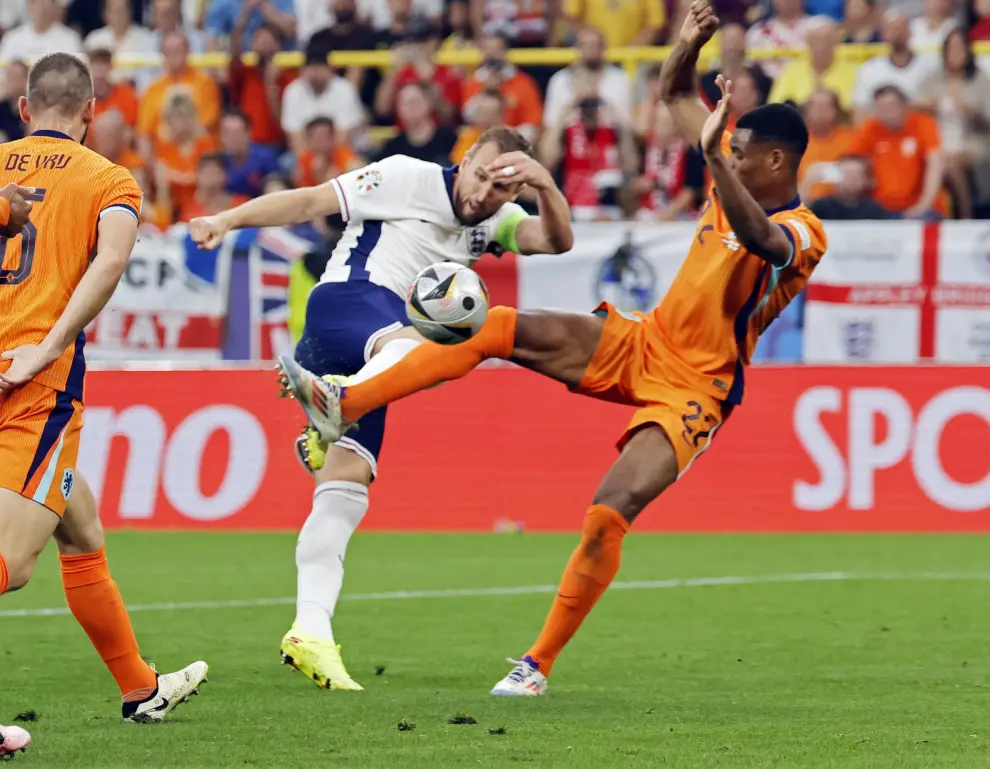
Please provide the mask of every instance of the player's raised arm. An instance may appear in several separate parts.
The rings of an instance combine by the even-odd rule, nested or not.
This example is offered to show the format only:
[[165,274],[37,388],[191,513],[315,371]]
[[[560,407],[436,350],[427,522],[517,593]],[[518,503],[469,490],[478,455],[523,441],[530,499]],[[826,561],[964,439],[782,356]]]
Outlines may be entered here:
[[113,209],[105,212],[98,225],[97,253],[90,266],[76,287],[63,313],[40,344],[23,346],[3,353],[1,358],[13,361],[6,373],[0,375],[0,393],[27,383],[57,359],[104,307],[114,292],[126,266],[137,237],[138,219],[134,211]]
[[695,0],[691,5],[683,23],[677,42],[663,65],[660,76],[661,97],[680,131],[692,146],[696,146],[701,136],[702,129],[710,113],[699,97],[696,79],[696,66],[701,49],[711,39],[718,27],[719,21],[710,5],[704,0]]
[[518,254],[555,254],[567,252],[573,247],[574,239],[569,205],[547,169],[535,159],[523,152],[508,152],[497,157],[485,170],[492,177],[506,184],[523,183],[537,191],[539,216],[511,215],[501,223],[497,237],[505,248]]
[[319,218],[335,215],[341,212],[338,197],[333,186],[334,179],[320,185],[266,194],[216,215],[196,218],[190,222],[189,231],[193,241],[205,249],[213,249],[218,247],[228,232],[243,228],[290,225],[312,221]]
[[[702,132],[701,145],[705,160],[712,175],[719,201],[739,243],[749,251],[772,265],[781,268],[789,264],[794,255],[794,242],[788,231],[771,221],[764,207],[772,208],[784,204],[797,197],[796,173],[803,147],[795,159],[777,147],[769,149],[769,155],[761,157],[761,162],[774,166],[769,172],[777,178],[778,196],[784,200],[757,201],[743,183],[722,151],[721,140],[728,120],[731,104],[731,83],[720,74],[716,81],[723,94],[716,108],[707,121]],[[745,127],[740,122],[733,136],[731,148],[734,155],[741,156],[750,151],[749,144],[762,144],[766,138],[753,128]],[[774,126],[775,144],[783,145],[788,144],[787,125]],[[806,147],[808,135],[801,122]],[[773,105],[782,109],[791,110],[783,105]],[[795,112],[796,120],[800,123],[801,117]]]

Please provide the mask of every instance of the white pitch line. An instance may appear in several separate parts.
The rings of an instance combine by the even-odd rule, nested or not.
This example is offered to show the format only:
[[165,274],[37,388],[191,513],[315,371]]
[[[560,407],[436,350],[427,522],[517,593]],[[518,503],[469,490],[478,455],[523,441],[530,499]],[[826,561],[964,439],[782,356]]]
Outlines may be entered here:
[[[990,573],[929,572],[914,574],[894,572],[865,573],[832,571],[821,572],[741,576],[721,576],[642,581],[620,581],[612,583],[609,590],[645,590],[721,586],[821,582],[862,581],[990,581]],[[558,590],[558,585],[545,584],[541,585],[429,590],[395,591],[342,595],[341,601],[369,601],[552,594]],[[277,597],[238,600],[139,604],[127,606],[129,612],[154,612],[179,610],[230,609],[288,605],[295,603],[295,597]],[[0,618],[15,618],[69,615],[68,607],[43,608],[0,611]]]

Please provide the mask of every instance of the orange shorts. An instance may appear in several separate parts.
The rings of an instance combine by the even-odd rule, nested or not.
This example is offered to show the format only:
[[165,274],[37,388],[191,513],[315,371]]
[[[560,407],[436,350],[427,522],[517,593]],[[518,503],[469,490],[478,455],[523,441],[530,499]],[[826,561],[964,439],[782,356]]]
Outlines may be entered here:
[[32,382],[0,399],[0,487],[11,490],[48,508],[61,518],[73,485],[81,432],[83,406],[65,393]]
[[645,316],[640,313],[624,313],[605,302],[596,312],[608,311],[600,343],[576,391],[598,399],[639,406],[618,443],[620,451],[635,431],[646,425],[655,424],[664,430],[676,454],[679,474],[684,473],[695,459],[708,448],[717,430],[728,416],[731,406],[705,392],[690,382],[684,371],[684,364],[676,365],[670,361],[670,354]]

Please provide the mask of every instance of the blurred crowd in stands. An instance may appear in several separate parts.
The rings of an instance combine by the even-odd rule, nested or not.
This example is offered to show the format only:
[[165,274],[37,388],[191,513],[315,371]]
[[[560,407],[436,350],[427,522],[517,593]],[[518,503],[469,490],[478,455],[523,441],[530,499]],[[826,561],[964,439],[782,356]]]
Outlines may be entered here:
[[[1,0],[0,5],[0,141],[23,135],[15,104],[25,90],[27,63],[52,50],[87,53],[94,75],[99,113],[86,139],[90,147],[132,170],[146,193],[145,225],[158,229],[224,208],[267,190],[319,183],[373,159],[401,153],[444,164],[458,163],[483,129],[502,123],[517,127],[531,139],[541,160],[556,173],[578,220],[676,220],[694,217],[704,196],[707,176],[700,157],[678,132],[658,97],[660,64],[654,61],[634,69],[606,62],[606,49],[674,43],[689,0]],[[990,39],[990,0],[891,0],[882,7],[877,0],[714,0],[722,25],[713,46],[715,56],[698,83],[703,99],[716,100],[715,72],[723,72],[735,82],[734,118],[767,101],[789,102],[804,111],[812,138],[801,172],[801,194],[823,217],[845,219],[990,217],[990,79],[972,45]],[[508,50],[573,46],[577,59],[567,67],[514,65],[507,58]],[[389,63],[333,69],[327,56],[340,51],[387,51]],[[479,67],[436,64],[437,51],[480,51]],[[229,53],[229,65],[218,69],[193,66],[189,56],[206,52]],[[275,61],[279,51],[302,51],[300,68],[284,68]],[[882,43],[873,58],[854,52],[855,44]],[[789,52],[772,58],[753,54]]]

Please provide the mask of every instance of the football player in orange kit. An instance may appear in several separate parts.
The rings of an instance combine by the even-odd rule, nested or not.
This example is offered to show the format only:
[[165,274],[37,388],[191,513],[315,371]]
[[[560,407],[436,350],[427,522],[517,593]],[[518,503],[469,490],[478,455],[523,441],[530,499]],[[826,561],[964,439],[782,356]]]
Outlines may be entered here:
[[[0,202],[0,224],[6,219],[0,243],[0,443],[0,594],[26,585],[39,554],[53,535],[58,543],[66,601],[121,689],[124,719],[156,722],[194,691],[206,676],[206,663],[198,662],[176,673],[161,675],[141,659],[124,603],[108,569],[95,500],[75,472],[83,412],[85,326],[99,313],[115,289],[136,241],[142,195],[130,173],[80,144],[95,109],[92,79],[86,64],[71,54],[57,53],[41,58],[29,73],[28,91],[19,104],[21,119],[31,127],[27,138],[0,145],[0,182],[19,185],[6,204]],[[0,755],[13,749],[8,727],[0,727]],[[30,206],[26,222],[22,197]]]
[[[719,21],[706,2],[695,1],[661,74],[664,101],[685,137],[700,145],[714,182],[688,254],[669,292],[652,313],[624,313],[606,303],[589,315],[493,307],[483,328],[470,340],[452,347],[424,343],[383,373],[351,387],[323,381],[288,358],[278,361],[284,388],[299,401],[323,440],[334,441],[367,412],[432,385],[463,376],[486,358],[504,358],[563,383],[575,392],[639,407],[619,442],[620,456],[603,480],[585,517],[582,540],[568,564],[542,633],[509,674],[492,689],[492,695],[543,695],[554,661],[614,578],[619,568],[622,539],[640,512],[678,478],[711,443],[717,431],[744,394],[744,372],[761,333],[804,286],[827,247],[822,224],[797,196],[797,171],[808,142],[808,132],[798,111],[779,103],[760,107],[739,118],[726,152],[723,136],[731,108],[731,83],[719,78],[723,96],[713,114],[699,101],[695,86],[695,68],[700,50],[716,31]],[[521,165],[501,169],[508,181],[526,181],[537,167]]]

